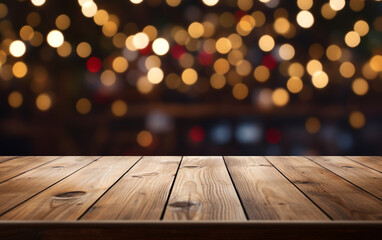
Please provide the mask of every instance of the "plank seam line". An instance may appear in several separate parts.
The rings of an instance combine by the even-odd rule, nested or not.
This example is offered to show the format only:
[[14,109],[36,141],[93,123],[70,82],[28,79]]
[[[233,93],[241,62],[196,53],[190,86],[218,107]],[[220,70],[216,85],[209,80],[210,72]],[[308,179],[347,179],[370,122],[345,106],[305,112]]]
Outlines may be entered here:
[[39,194],[55,185],[60,182],[69,177],[75,173],[86,167],[92,163],[98,160],[101,157],[98,157],[89,163],[80,168],[73,172],[61,179],[54,183],[42,190],[35,194],[23,201],[11,208],[0,214],[0,217],[4,215],[17,207],[28,201]]
[[127,169],[127,171],[120,176],[104,193],[89,206],[77,219],[78,220],[79,220],[94,206],[108,191],[115,185],[130,171],[143,157],[142,155],[131,167]]
[[381,201],[382,201],[382,199],[373,194],[366,190],[353,183],[345,178],[325,167],[318,163],[312,159],[306,156],[304,157],[318,165],[319,166],[325,169],[339,177],[349,183],[361,190],[367,193]]
[[269,160],[266,156],[263,157],[285,178],[296,188],[308,199],[320,210],[331,220],[333,220],[333,218],[327,213],[315,202],[304,192],[299,188],[285,175],[270,161]]
[[[0,184],[1,184],[12,179],[28,172],[35,169],[50,163],[57,160],[63,156],[59,156],[59,157],[53,159],[47,162],[37,166],[33,168],[27,170],[14,176],[0,182]],[[7,161],[9,161],[8,159]]]
[[[350,160],[363,166],[378,172],[378,173],[382,173],[382,171],[380,171],[372,167],[366,165],[353,159],[352,158],[347,156],[342,156]],[[369,157],[368,155],[367,157]]]
[[240,203],[244,212],[246,219],[249,220],[249,216],[245,208],[241,197],[237,189],[236,185],[233,180],[232,176],[227,165],[226,161],[225,156],[222,156],[223,161],[224,163],[229,176],[234,188],[237,195]]
[[167,207],[167,206],[169,202],[172,191],[175,184],[180,167],[184,156],[181,157],[181,158],[178,166],[172,183],[170,187],[170,188],[166,201],[164,205],[164,207],[160,216],[160,221],[162,221],[164,217]]
[[9,158],[2,161],[0,161],[0,163],[3,163],[17,158],[22,157],[24,156],[13,156]]

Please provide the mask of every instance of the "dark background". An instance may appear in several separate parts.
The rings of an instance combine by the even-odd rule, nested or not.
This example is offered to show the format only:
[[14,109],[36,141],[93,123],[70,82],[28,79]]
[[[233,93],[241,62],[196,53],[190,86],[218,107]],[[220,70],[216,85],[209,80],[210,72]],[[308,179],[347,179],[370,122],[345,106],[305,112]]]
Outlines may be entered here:
[[[232,87],[228,84],[222,89],[216,90],[209,86],[209,79],[214,71],[212,66],[202,66],[195,61],[194,68],[199,72],[199,78],[196,84],[190,87],[184,86],[174,90],[167,87],[163,81],[148,94],[141,94],[127,80],[133,71],[139,76],[146,74],[138,69],[137,62],[146,55],[141,53],[135,61],[129,61],[129,68],[125,73],[117,74],[117,85],[108,89],[99,83],[99,75],[106,67],[108,59],[120,55],[123,50],[114,46],[111,38],[103,36],[101,28],[95,24],[91,18],[85,18],[77,1],[47,1],[42,7],[35,7],[28,1],[0,1],[8,7],[8,14],[0,20],[0,33],[1,49],[8,53],[7,39],[15,40],[20,38],[18,34],[20,28],[26,24],[26,16],[31,12],[39,12],[42,22],[33,29],[42,33],[45,39],[41,46],[34,47],[27,43],[27,53],[18,60],[9,55],[0,72],[4,70],[4,65],[21,60],[28,65],[28,74],[22,79],[12,78],[8,80],[0,77],[0,154],[7,155],[233,155],[382,155],[382,129],[382,72],[377,73],[375,78],[368,79],[369,89],[366,95],[358,96],[352,91],[351,84],[354,78],[363,77],[362,67],[373,56],[382,53],[382,33],[376,20],[382,14],[382,3],[374,1],[366,1],[363,10],[356,12],[349,7],[349,3],[331,20],[324,19],[319,12],[325,1],[314,1],[311,11],[315,17],[313,28],[303,29],[296,24],[296,14],[300,11],[295,1],[282,1],[273,9],[256,0],[247,14],[261,10],[267,18],[264,26],[254,28],[250,35],[242,38],[248,50],[245,58],[251,62],[252,72],[241,80],[249,87],[249,95],[243,100],[237,100],[232,95]],[[287,43],[294,45],[296,53],[291,62],[299,61],[304,67],[310,59],[309,48],[313,43],[320,43],[325,49],[334,43],[351,52],[350,60],[356,67],[356,74],[350,79],[343,78],[338,71],[341,61],[331,62],[324,55],[320,60],[329,78],[329,85],[323,89],[315,89],[310,82],[310,77],[306,71],[303,77],[304,87],[300,94],[291,94],[287,106],[266,108],[256,101],[259,92],[265,88],[274,89],[286,86],[287,78],[279,72],[280,60],[272,71],[270,78],[266,83],[257,83],[252,74],[254,68],[262,64],[263,57],[268,54],[261,51],[256,42],[265,33],[272,35],[277,45]],[[132,34],[125,24],[135,24],[138,32],[151,23],[158,29],[158,37],[164,37],[170,41],[170,50],[175,44],[168,32],[176,25],[186,28],[192,21],[201,21],[208,13],[220,14],[227,11],[236,14],[246,14],[235,5],[235,1],[220,1],[215,7],[207,7],[200,1],[184,1],[176,8],[169,7],[164,1],[148,0],[136,5],[127,0],[95,1],[98,7],[118,16],[120,22],[118,32],[124,32],[127,36]],[[63,32],[66,41],[72,44],[72,53],[63,59],[45,41],[46,34],[55,27],[55,18],[62,13],[71,18],[71,26]],[[274,20],[273,15],[278,8],[284,8],[289,14],[288,20],[296,27],[296,35],[292,38],[286,38],[275,33],[270,30]],[[356,48],[348,48],[342,38],[360,18],[369,23],[370,31]],[[86,66],[87,59],[76,56],[75,48],[82,40],[92,45],[91,55],[100,58],[105,64],[99,73],[90,73]],[[161,57],[161,67],[166,75],[173,72],[180,75],[183,69],[169,53]],[[34,80],[33,68],[44,67],[48,76],[41,89],[37,92],[31,88]],[[45,92],[52,96],[52,106],[46,111],[40,111],[35,105],[36,97]],[[111,105],[117,98],[127,102],[128,112],[119,118],[111,113]],[[357,130],[349,124],[349,115],[355,111],[361,111],[366,119],[365,125]],[[81,98],[88,98],[93,105],[89,114],[80,114],[76,109],[76,101]],[[23,97],[22,106],[13,109],[7,101],[11,91],[19,91]],[[309,117],[317,117],[321,126],[317,133],[309,133],[304,125]],[[140,131],[149,131],[153,138],[152,142],[148,138],[149,146],[142,146],[136,141]],[[235,27],[227,28],[216,26],[216,31],[212,38],[217,39],[235,32]],[[195,20],[188,19],[186,11],[196,11]],[[196,58],[199,51],[189,52]],[[212,58],[225,57],[215,53]]]

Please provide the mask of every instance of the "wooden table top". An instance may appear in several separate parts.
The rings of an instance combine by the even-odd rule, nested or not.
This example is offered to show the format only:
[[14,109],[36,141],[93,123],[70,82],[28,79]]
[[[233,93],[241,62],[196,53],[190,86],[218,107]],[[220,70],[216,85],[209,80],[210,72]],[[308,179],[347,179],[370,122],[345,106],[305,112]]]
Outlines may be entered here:
[[89,222],[98,221],[103,222],[112,220],[119,224],[122,220],[172,223],[181,222],[216,222],[246,223],[272,220],[276,222],[310,221],[324,223],[340,223],[344,220],[359,221],[370,223],[382,223],[382,157],[360,156],[307,157],[277,156],[238,157],[228,156],[103,156],[24,156],[20,157],[2,156],[0,160],[0,223],[12,224],[13,220],[64,221]]

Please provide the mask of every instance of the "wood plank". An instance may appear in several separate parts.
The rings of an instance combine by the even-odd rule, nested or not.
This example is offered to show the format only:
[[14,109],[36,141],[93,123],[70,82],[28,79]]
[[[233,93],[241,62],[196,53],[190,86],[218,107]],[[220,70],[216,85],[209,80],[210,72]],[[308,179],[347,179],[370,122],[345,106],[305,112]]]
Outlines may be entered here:
[[7,211],[30,198],[76,171],[99,158],[94,156],[90,157],[84,157],[66,156],[58,159],[45,165],[25,173],[0,184],[0,216],[4,214]]
[[250,219],[255,220],[330,220],[327,216],[282,175],[263,157],[236,157],[230,156],[225,158],[228,168],[246,211]]
[[133,157],[116,157],[102,157],[96,161],[63,180],[7,213],[0,218],[2,220],[75,220],[81,216],[87,209],[135,163],[141,158],[137,156]]
[[331,172],[304,157],[265,157],[277,168],[292,182],[330,216],[335,220],[382,220],[382,202]]
[[89,210],[81,219],[82,220],[116,219],[133,220],[159,220],[163,211],[172,183],[182,157],[172,156],[164,156],[162,157],[144,157],[125,175],[98,201]]
[[240,220],[246,220],[245,214],[235,190],[221,155],[215,157],[184,157],[181,164],[164,216],[164,220],[229,220],[233,221]]
[[382,174],[367,167],[341,156],[328,156],[322,157],[312,156],[308,156],[308,158],[338,175],[352,183],[377,197],[381,200],[382,198]]
[[19,156],[0,156],[0,163],[13,159],[17,158]]
[[374,169],[380,172],[382,172],[382,157],[380,156],[348,156],[348,158],[352,159],[352,160],[357,162],[366,166]]
[[7,180],[24,173],[30,170],[48,163],[53,161],[59,158],[58,156],[28,156],[24,157],[19,157],[11,161],[7,161],[0,164],[0,183],[1,183]]

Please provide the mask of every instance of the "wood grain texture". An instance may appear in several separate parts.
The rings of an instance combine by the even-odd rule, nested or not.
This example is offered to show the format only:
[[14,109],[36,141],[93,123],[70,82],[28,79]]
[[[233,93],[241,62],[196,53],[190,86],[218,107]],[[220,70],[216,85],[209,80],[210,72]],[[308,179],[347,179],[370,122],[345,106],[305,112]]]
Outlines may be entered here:
[[164,220],[229,220],[231,221],[246,220],[245,214],[224,163],[223,158],[219,157],[184,157],[181,164],[164,216]]
[[324,157],[310,156],[308,158],[331,171],[336,174],[347,180],[355,185],[376,196],[380,199],[382,199],[382,174],[375,171],[358,163],[352,161],[344,157],[338,156],[328,156]]
[[27,156],[25,157],[19,157],[10,161],[6,161],[2,163],[0,163],[0,183],[1,183],[11,178],[21,174],[30,170],[48,163],[54,160],[60,158],[57,156]]
[[16,156],[0,156],[0,163],[11,160],[12,159],[14,159],[18,157]]
[[305,157],[265,157],[277,168],[292,182],[319,206],[330,216],[335,220],[382,220],[382,202],[331,172],[318,165]]
[[135,163],[141,158],[139,157],[102,157],[93,163],[88,165],[77,172],[46,190],[7,213],[0,218],[2,220],[75,220],[81,216],[91,205]]
[[353,160],[368,167],[376,170],[382,173],[382,157],[380,156],[349,156],[347,157]]
[[228,169],[231,174],[234,183],[240,196],[246,211],[250,219],[255,220],[329,220],[329,218],[282,175],[263,157],[225,157],[225,159]]
[[80,157],[69,156],[65,157],[62,157],[45,165],[25,173],[0,184],[0,216],[10,209],[14,207],[38,193],[49,187],[62,179],[97,159],[99,157]]
[[118,219],[151,220],[159,220],[169,194],[170,188],[182,157],[172,156],[164,156],[162,157],[144,157],[105,194],[81,219],[82,220]]

